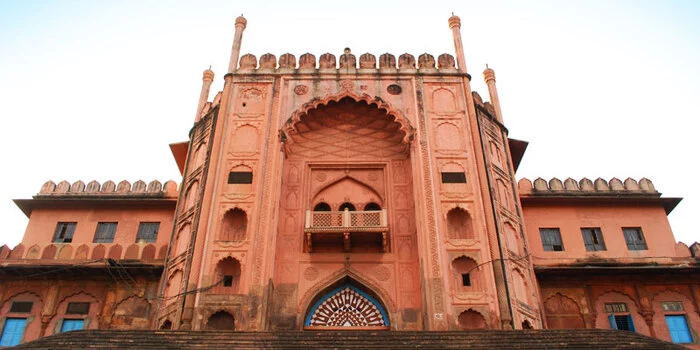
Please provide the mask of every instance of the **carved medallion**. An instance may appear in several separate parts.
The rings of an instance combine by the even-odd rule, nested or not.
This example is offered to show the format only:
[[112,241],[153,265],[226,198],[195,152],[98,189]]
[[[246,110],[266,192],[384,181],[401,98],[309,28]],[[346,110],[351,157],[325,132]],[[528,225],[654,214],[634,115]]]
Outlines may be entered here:
[[340,83],[341,88],[344,90],[353,90],[355,86],[354,82],[350,80],[342,80]]
[[374,271],[374,275],[377,280],[381,281],[385,281],[389,279],[391,275],[390,271],[387,267],[383,266],[378,266]]
[[312,281],[318,278],[319,274],[319,270],[314,267],[307,267],[304,271],[304,278],[308,281]]
[[297,85],[296,87],[295,85],[294,92],[298,95],[304,95],[308,93],[308,87],[305,85]]

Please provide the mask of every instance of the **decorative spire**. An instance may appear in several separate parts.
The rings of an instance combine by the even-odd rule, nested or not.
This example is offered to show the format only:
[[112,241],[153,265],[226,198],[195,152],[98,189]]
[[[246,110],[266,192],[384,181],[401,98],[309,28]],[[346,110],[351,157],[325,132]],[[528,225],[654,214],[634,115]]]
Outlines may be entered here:
[[460,30],[461,26],[461,19],[453,14],[448,20],[449,26],[453,33],[453,38],[455,47],[456,55],[458,66],[460,72],[467,73],[466,65]]
[[238,63],[240,52],[242,37],[243,32],[247,24],[247,20],[242,16],[237,17],[235,21],[235,30],[233,43],[230,61],[228,69],[228,73],[232,73],[236,70]]

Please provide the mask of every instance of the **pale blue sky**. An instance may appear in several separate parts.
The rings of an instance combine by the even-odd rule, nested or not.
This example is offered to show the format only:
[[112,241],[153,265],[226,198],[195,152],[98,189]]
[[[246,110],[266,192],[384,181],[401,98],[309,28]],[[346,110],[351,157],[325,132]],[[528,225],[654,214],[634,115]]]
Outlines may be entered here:
[[349,46],[357,56],[365,52],[402,54],[455,53],[446,20],[452,11],[460,16],[468,69],[474,78],[474,88],[488,100],[481,74],[486,63],[495,69],[505,122],[513,137],[531,142],[517,177],[601,178],[649,177],[665,195],[686,197],[670,217],[677,239],[690,243],[699,239],[693,218],[700,209],[700,186],[696,185],[696,130],[700,113],[700,1],[443,1],[439,2],[367,1],[336,3],[325,1],[195,1],[0,1],[0,113],[6,134],[0,139],[5,171],[0,172],[0,216],[5,224],[0,241],[12,247],[21,240],[27,221],[10,199],[31,197],[46,180],[121,181],[180,179],[167,144],[185,140],[193,119],[201,82],[201,72],[211,64],[217,76],[212,90],[221,90],[229,56],[235,17],[243,12],[248,20],[241,51],[259,56],[268,51],[276,55],[331,52],[338,55]]

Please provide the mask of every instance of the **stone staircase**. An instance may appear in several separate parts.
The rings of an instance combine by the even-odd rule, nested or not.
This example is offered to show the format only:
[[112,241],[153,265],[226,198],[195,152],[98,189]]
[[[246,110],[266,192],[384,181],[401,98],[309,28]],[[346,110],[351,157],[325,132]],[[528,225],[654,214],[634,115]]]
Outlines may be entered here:
[[53,350],[68,349],[563,349],[685,349],[679,346],[631,332],[594,329],[576,329],[574,330],[518,330],[510,331],[492,330],[436,332],[414,331],[297,331],[251,332],[195,331],[128,331],[106,330],[85,330],[62,333],[17,346],[16,349],[49,349]]

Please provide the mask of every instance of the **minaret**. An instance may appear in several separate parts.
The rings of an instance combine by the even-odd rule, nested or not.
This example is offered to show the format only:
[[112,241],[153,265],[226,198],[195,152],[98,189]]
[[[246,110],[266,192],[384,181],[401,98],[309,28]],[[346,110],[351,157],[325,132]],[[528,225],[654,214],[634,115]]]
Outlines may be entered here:
[[459,71],[467,74],[467,71],[460,29],[461,27],[461,21],[459,17],[453,14],[448,20],[449,27],[452,30],[458,66]]
[[209,94],[211,85],[213,81],[214,77],[214,72],[210,69],[208,69],[203,72],[203,81],[199,100],[195,118],[195,122],[198,122],[201,118],[201,113],[203,108],[207,101]]
[[243,31],[246,27],[247,21],[242,15],[237,17],[235,23],[235,32],[230,61],[227,73],[232,73],[236,70],[240,53],[241,44]]
[[487,85],[489,93],[491,105],[494,107],[497,120],[502,124],[503,122],[499,100],[496,87],[495,74],[494,70],[488,67],[488,64],[483,73],[484,80]]

